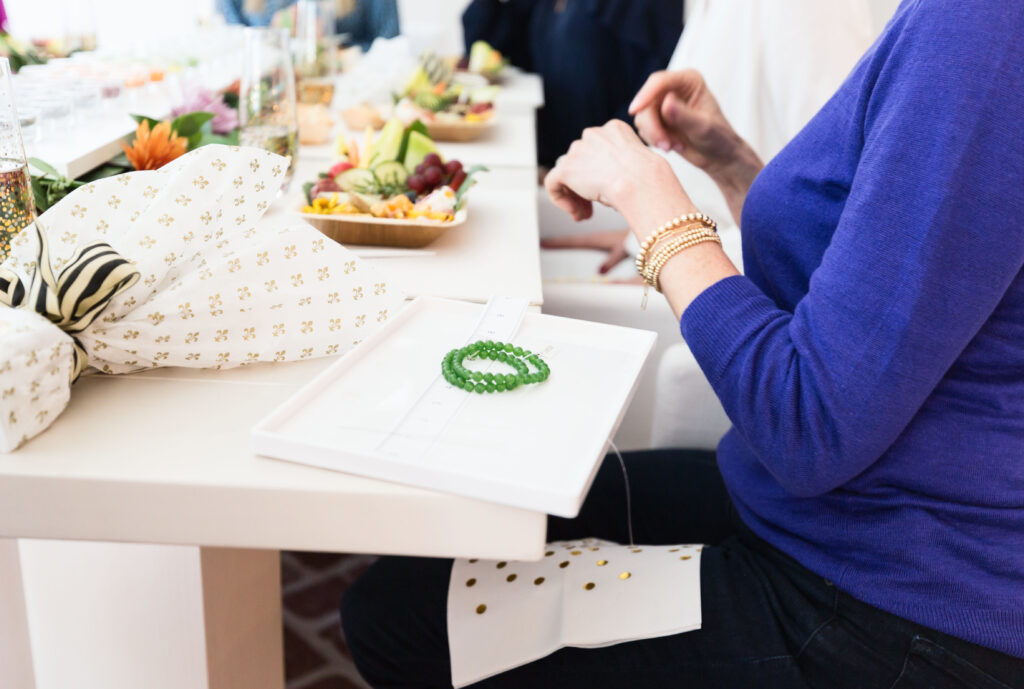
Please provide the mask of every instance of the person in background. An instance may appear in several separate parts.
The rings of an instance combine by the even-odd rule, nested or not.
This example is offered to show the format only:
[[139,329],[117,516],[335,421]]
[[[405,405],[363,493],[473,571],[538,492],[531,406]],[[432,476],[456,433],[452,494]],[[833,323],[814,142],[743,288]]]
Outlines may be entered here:
[[360,46],[365,52],[376,38],[393,38],[399,34],[399,18],[396,0],[358,0],[344,4],[353,6],[346,12],[338,12],[337,33],[348,35],[347,44]]
[[625,118],[628,103],[650,73],[666,67],[682,28],[682,3],[678,0],[473,0],[462,16],[467,50],[475,40],[485,40],[507,57],[513,65],[540,75],[544,82],[545,105],[537,114],[538,163],[543,167],[551,167],[586,127],[601,124],[614,117]]
[[[336,33],[348,35],[347,43],[357,45],[366,50],[376,37],[391,38],[399,34],[399,20],[396,0],[334,0],[334,11],[337,17]],[[284,11],[294,6],[295,0],[217,0],[217,8],[228,24],[239,24],[249,26],[267,26],[278,23],[275,19]],[[282,23],[290,26],[294,24],[293,18]]]

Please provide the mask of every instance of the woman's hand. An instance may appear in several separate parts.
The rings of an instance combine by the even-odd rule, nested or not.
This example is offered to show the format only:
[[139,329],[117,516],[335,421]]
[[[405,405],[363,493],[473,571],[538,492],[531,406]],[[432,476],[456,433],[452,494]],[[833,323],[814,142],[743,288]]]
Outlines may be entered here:
[[628,124],[615,119],[603,126],[586,129],[580,139],[574,142],[545,178],[544,183],[552,201],[578,221],[590,218],[595,201],[611,207],[626,215],[629,200],[635,195],[636,188],[641,185],[652,191],[661,186],[674,187],[675,193],[685,195],[666,161],[646,147]]
[[[553,202],[578,220],[591,217],[594,201],[611,206],[622,214],[639,240],[644,240],[655,228],[676,217],[696,210],[667,161],[644,145],[630,127],[621,121],[614,120],[603,126],[587,129],[545,178],[545,186]],[[717,244],[703,243],[681,252],[666,264],[661,274],[662,290],[678,316],[701,291],[718,280],[738,272]]]
[[712,177],[725,196],[737,224],[746,194],[763,164],[751,147],[733,130],[699,72],[691,69],[677,72],[657,71],[647,81],[634,98],[629,110],[642,137],[651,145],[666,151],[673,150]]

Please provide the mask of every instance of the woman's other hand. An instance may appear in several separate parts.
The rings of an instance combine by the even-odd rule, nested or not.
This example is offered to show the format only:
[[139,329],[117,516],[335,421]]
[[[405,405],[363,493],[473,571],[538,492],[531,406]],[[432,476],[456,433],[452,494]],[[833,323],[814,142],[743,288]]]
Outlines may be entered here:
[[684,70],[676,72],[660,71],[651,75],[629,105],[629,113],[634,116],[637,128],[644,140],[653,146],[665,151],[673,150],[701,169],[708,171],[727,166],[735,156],[742,141],[729,124],[700,73],[694,70]]
[[694,165],[708,173],[723,192],[738,226],[742,207],[747,192],[763,165],[757,154],[732,128],[700,73],[692,69],[673,72],[664,71],[653,73],[631,102],[629,110],[642,137],[651,145],[665,151],[673,150]]

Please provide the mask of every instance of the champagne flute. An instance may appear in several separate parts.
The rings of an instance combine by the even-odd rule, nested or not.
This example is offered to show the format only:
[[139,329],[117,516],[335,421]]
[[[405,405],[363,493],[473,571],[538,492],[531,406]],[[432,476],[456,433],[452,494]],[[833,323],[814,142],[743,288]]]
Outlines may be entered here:
[[0,263],[7,258],[13,237],[34,220],[35,210],[26,156],[11,81],[11,70],[8,58],[0,58]]
[[333,98],[337,44],[335,33],[336,18],[333,0],[298,0],[296,4],[295,33],[293,48],[296,74],[298,79],[298,101],[305,104],[318,104],[329,106]]
[[288,157],[290,162],[282,185],[282,192],[287,190],[293,176],[298,152],[297,119],[295,85],[287,32],[283,29],[265,28],[246,28],[244,32],[244,52],[239,104],[240,144],[264,149]]

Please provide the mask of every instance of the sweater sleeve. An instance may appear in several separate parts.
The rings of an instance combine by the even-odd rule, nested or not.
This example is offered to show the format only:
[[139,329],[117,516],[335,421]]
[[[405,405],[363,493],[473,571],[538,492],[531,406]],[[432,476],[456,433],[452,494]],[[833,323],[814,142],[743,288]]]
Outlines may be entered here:
[[681,320],[681,330],[738,432],[784,489],[796,496],[816,496],[837,488],[865,470],[892,445],[993,312],[1024,264],[1024,93],[1021,4],[939,1],[943,7],[909,24],[889,50],[864,108],[863,146],[844,209],[829,245],[804,297],[791,313],[780,309],[746,277],[732,277],[712,285],[689,306]]

